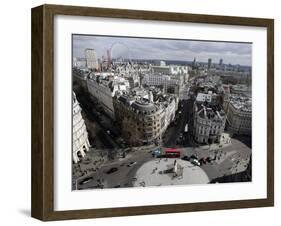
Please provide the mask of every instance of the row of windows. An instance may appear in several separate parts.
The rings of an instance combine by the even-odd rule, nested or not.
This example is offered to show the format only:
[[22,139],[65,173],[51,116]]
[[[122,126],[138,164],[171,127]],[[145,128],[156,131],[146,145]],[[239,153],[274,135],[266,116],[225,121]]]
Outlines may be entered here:
[[212,125],[208,126],[207,127],[205,126],[198,126],[196,127],[200,130],[209,130],[207,129],[212,130],[216,130],[221,128],[223,126],[219,125]]
[[73,129],[73,133],[76,133],[78,130],[86,128],[85,127],[84,121],[81,117],[81,120],[75,124],[73,124],[73,128],[71,129]]
[[[114,112],[120,116],[122,116],[123,114],[124,118],[126,114],[126,118],[132,117],[133,119],[138,121],[141,122],[151,122],[155,121],[159,117],[159,113],[155,114],[152,116],[139,117],[139,116],[129,110],[128,110],[125,108],[120,107],[116,106],[113,107],[117,110]],[[146,112],[144,113],[146,116],[148,112]],[[153,110],[152,112],[154,112]]]
[[141,132],[145,133],[153,131],[156,131],[158,134],[160,130],[159,127],[144,128],[138,127],[137,130],[139,131],[143,131]]
[[87,142],[87,136],[88,135],[84,134],[81,136],[73,142],[74,149],[75,148],[82,146],[81,145]]

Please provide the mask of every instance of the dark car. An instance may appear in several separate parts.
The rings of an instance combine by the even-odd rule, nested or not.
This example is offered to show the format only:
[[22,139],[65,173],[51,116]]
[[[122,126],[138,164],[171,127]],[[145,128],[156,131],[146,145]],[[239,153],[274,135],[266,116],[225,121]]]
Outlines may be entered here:
[[183,159],[181,160],[189,161],[190,159],[190,157],[189,156],[185,156],[181,158]]
[[212,158],[208,157],[206,158],[206,162],[210,163],[211,161],[211,159]]
[[113,167],[109,169],[106,173],[106,174],[110,174],[115,172],[119,169],[115,167]]
[[198,159],[197,156],[196,157],[193,153],[190,157],[192,159]]
[[206,164],[207,162],[205,158],[201,158],[199,161],[201,164],[202,166],[202,164]]
[[89,182],[94,178],[91,177],[87,177],[83,179],[78,183],[81,185],[83,185]]

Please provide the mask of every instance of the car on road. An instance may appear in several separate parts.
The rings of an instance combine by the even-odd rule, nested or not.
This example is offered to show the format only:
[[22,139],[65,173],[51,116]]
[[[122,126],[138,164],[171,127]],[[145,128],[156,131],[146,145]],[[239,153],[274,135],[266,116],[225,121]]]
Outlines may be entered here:
[[93,181],[93,177],[87,177],[83,179],[78,183],[81,185],[83,185],[91,181],[92,179]]
[[118,168],[114,167],[110,168],[106,173],[106,174],[110,174],[115,172],[118,171]]
[[187,161],[190,161],[190,157],[189,156],[185,156],[180,159]]
[[206,160],[206,162],[210,163],[211,161],[211,157],[207,157]]
[[129,167],[130,167],[136,164],[138,162],[130,162],[130,163],[126,165]]
[[197,159],[198,160],[197,156],[193,154],[189,157],[192,159]]
[[162,153],[162,149],[160,148],[155,148],[157,149],[150,151],[152,152],[152,156],[155,157],[157,157],[161,155]]
[[190,161],[193,165],[198,166],[202,165],[201,164],[198,160],[199,159],[191,158]]
[[200,165],[205,164],[207,163],[206,158],[202,158],[198,161],[202,164]]

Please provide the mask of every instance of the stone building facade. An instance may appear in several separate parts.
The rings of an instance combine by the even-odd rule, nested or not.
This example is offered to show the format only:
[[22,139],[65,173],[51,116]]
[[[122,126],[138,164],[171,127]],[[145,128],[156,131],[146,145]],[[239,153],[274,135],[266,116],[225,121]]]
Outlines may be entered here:
[[122,136],[126,139],[126,141],[132,145],[136,145],[136,146],[153,143],[154,142],[161,142],[162,135],[165,131],[170,123],[174,120],[175,116],[175,112],[178,106],[178,98],[173,96],[167,96],[157,103],[153,101],[152,93],[150,91],[148,100],[142,97],[129,95],[123,95],[115,97],[113,103],[114,105],[116,121],[122,132]]
[[86,66],[89,69],[94,70],[98,70],[98,62],[96,50],[94,49],[86,48],[88,49],[85,49]]
[[152,73],[159,74],[173,75],[188,74],[189,68],[190,70],[189,66],[183,65],[185,66],[177,65],[165,65],[161,64],[163,65],[155,65],[151,66],[151,69]]
[[113,98],[114,97],[116,92],[119,91],[125,91],[129,89],[130,85],[129,86],[129,81],[123,78],[119,77],[115,77],[113,74],[109,73],[92,73],[89,75],[89,79],[87,79],[87,83],[88,91],[101,105],[106,113],[113,119],[114,119],[114,115]]
[[77,101],[75,93],[73,91],[73,162],[78,163],[82,157],[83,158],[85,156],[85,152],[89,151],[90,145],[88,138],[88,134],[86,128],[86,126],[81,114],[81,107],[79,106],[79,102]]
[[[209,101],[205,100],[204,101],[204,102],[199,101],[195,101],[194,106],[194,138],[197,142],[202,143],[209,143],[220,142],[221,135],[223,132],[225,127],[226,117],[225,113],[223,109],[220,105],[211,103],[212,96]],[[201,98],[196,98],[199,99]]]
[[251,135],[252,131],[252,102],[251,98],[242,95],[238,95],[232,94],[224,101],[224,107],[227,117],[227,129],[234,134]]

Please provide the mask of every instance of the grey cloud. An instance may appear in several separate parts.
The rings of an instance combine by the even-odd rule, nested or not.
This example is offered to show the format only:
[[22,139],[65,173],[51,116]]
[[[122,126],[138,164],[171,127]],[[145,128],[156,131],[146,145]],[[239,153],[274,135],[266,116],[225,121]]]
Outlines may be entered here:
[[[248,43],[240,43],[222,42],[206,41],[184,40],[151,39],[145,38],[134,38],[120,37],[100,36],[73,35],[73,55],[75,56],[84,57],[84,48],[92,48],[96,49],[98,57],[106,54],[106,50],[112,47],[113,43],[120,43],[125,46],[124,49],[120,48],[123,55],[127,51],[129,56],[133,58],[139,58],[154,59],[159,58],[165,60],[193,60],[194,56],[200,61],[205,61],[211,57],[214,62],[218,62],[221,57],[225,63],[228,63],[246,65],[251,65],[251,57],[252,45]],[[114,47],[116,53],[116,48]]]

